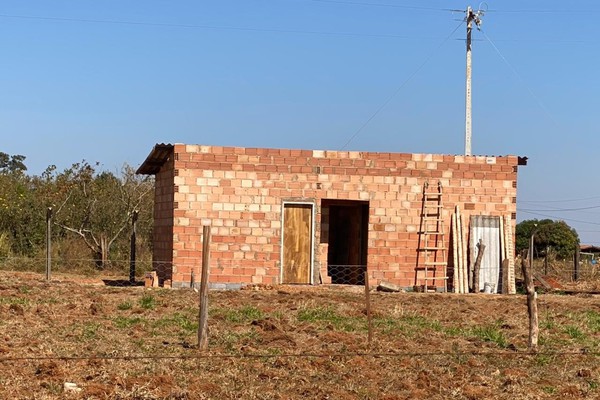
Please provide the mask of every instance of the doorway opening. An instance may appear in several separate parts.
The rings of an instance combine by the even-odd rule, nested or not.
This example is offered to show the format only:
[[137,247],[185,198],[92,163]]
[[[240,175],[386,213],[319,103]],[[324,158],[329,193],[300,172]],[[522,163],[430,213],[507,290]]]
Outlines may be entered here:
[[327,272],[333,284],[364,285],[364,278],[367,265],[368,241],[369,201],[330,200],[322,199],[322,237],[328,242]]

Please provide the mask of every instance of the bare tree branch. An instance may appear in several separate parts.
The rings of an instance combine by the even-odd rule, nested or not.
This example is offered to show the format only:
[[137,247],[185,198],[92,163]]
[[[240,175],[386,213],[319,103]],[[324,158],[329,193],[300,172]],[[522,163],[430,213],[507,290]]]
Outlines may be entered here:
[[80,236],[91,251],[96,251],[99,246],[93,247],[95,246],[91,243],[90,243],[85,233],[87,231],[79,230],[75,229],[59,223],[55,222],[55,224],[63,229],[76,234]]

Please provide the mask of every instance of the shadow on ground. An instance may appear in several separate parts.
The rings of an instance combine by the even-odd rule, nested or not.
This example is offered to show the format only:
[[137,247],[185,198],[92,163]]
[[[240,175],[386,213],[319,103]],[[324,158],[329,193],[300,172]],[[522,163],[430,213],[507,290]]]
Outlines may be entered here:
[[144,282],[142,281],[137,281],[131,282],[128,280],[117,280],[103,279],[102,281],[104,282],[105,286],[118,287],[135,287],[144,286]]

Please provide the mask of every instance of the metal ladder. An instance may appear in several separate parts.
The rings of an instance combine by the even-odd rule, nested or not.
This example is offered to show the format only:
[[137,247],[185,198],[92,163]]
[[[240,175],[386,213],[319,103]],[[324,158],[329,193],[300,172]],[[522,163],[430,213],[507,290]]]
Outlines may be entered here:
[[[425,182],[423,186],[421,215],[418,246],[417,253],[417,264],[415,276],[415,286],[419,287],[421,280],[423,283],[423,292],[429,292],[429,281],[433,281],[433,289],[437,289],[436,280],[443,280],[443,284],[444,292],[447,292],[447,250],[445,246],[445,239],[443,215],[442,192],[442,185],[438,180],[437,189],[431,190],[429,182]],[[419,271],[423,271],[423,277],[419,280]]]

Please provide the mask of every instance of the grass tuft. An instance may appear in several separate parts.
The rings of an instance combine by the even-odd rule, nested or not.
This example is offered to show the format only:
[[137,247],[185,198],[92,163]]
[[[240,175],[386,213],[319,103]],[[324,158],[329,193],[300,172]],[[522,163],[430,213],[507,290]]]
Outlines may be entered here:
[[586,314],[587,325],[590,330],[594,333],[600,333],[600,313],[599,313],[595,311],[588,311]]
[[316,307],[314,308],[308,308],[300,310],[297,317],[299,321],[308,322],[326,321],[333,322],[337,322],[342,318],[330,307]]
[[251,306],[246,306],[236,309],[229,309],[224,312],[224,317],[226,321],[236,323],[245,323],[264,318],[264,313],[259,309],[255,307]]
[[118,304],[117,308],[119,309],[117,310],[122,310],[122,311],[126,310],[130,310],[133,306],[132,302],[130,301],[125,301],[123,302]]
[[139,301],[139,304],[141,308],[145,309],[150,310],[154,309],[156,306],[156,300],[153,295],[146,294],[148,295],[144,295]]
[[490,324],[492,325],[476,326],[471,329],[471,334],[482,341],[494,343],[501,348],[507,348],[508,344],[503,332],[497,324]]
[[88,323],[83,326],[82,334],[81,332],[81,338],[85,340],[90,340],[97,339],[98,337],[98,331],[100,327],[100,325],[96,323]]
[[564,328],[564,332],[568,334],[572,339],[579,340],[584,339],[586,336],[584,332],[578,326],[572,325],[566,325]]
[[174,313],[173,315],[162,318],[158,320],[153,325],[158,328],[164,328],[172,326],[177,327],[187,332],[196,332],[198,329],[198,325],[197,321],[191,319],[185,315],[181,313]]
[[139,317],[129,317],[119,316],[113,319],[113,321],[116,327],[121,329],[128,328],[132,326],[140,323],[143,322],[143,319]]

